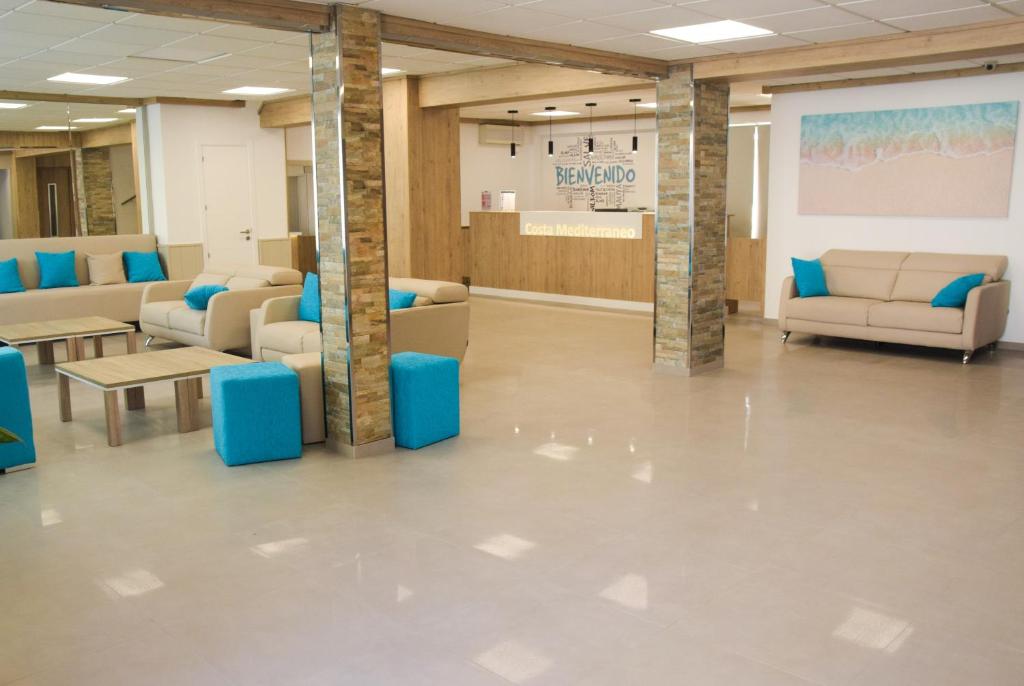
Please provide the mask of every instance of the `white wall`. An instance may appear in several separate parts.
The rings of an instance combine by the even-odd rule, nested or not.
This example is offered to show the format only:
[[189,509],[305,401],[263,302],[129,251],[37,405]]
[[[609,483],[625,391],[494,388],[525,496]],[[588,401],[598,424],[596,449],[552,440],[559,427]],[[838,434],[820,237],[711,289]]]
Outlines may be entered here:
[[285,133],[287,159],[290,160],[309,162],[313,161],[312,131],[310,125],[302,125],[284,129]]
[[251,178],[238,181],[251,183],[255,218],[254,239],[287,237],[285,136],[281,129],[260,129],[256,107],[236,108],[165,105],[146,106],[146,126],[152,223],[149,230],[157,235],[158,241],[167,244],[202,243],[202,173],[201,150],[203,145],[245,145],[250,147],[253,164]]
[[135,187],[132,145],[123,145],[111,146],[109,150],[112,178],[114,210],[116,217],[117,234],[136,234],[140,232],[136,210],[138,199]]
[[[512,159],[508,145],[480,145],[477,124],[464,122],[460,126],[460,145],[462,224],[468,226],[469,212],[481,210],[481,193],[485,190],[491,191],[493,209],[497,209],[498,190],[517,190],[517,209],[528,210],[560,209],[560,207],[545,207],[542,185],[544,178],[548,133],[548,126],[524,126],[524,144],[518,147],[516,159]],[[652,118],[639,119],[637,128],[641,135],[641,150],[638,156],[638,165],[648,165],[647,179],[653,179],[655,174],[654,138],[649,134],[656,129]],[[615,132],[631,134],[633,129],[632,117],[619,120],[594,121],[594,134]],[[587,135],[590,125],[584,121],[554,123],[551,134],[556,137],[574,134]],[[647,190],[650,197],[646,205],[653,206],[655,202],[653,183]]]
[[[801,115],[841,112],[966,104],[1024,99],[1024,74],[1018,73],[912,83],[776,95],[773,100],[770,160],[770,179],[765,317],[778,317],[778,297],[783,279],[791,273],[790,257],[815,258],[830,248],[994,254],[1008,255],[1010,264],[1006,278],[1012,280],[1015,273],[1024,273],[1024,165],[1024,130],[1018,130],[1009,217],[998,219],[844,216],[801,216],[797,212],[800,122]],[[1009,323],[1003,341],[1024,342],[1024,282],[1012,288]]]

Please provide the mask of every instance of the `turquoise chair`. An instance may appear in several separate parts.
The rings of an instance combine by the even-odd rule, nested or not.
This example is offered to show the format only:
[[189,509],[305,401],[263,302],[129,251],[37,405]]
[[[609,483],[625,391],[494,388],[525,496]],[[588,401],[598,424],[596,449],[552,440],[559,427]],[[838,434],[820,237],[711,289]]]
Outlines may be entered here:
[[225,465],[231,466],[301,457],[302,446],[298,374],[280,362],[257,363],[222,366],[211,369],[210,378],[214,445]]
[[402,352],[392,356],[390,370],[394,437],[396,445],[406,448],[417,449],[458,435],[460,431],[459,362],[453,358],[414,352]]
[[17,437],[17,441],[0,443],[0,473],[17,466],[35,463],[36,459],[29,394],[24,359],[20,351],[11,347],[2,347],[0,351],[0,427]]

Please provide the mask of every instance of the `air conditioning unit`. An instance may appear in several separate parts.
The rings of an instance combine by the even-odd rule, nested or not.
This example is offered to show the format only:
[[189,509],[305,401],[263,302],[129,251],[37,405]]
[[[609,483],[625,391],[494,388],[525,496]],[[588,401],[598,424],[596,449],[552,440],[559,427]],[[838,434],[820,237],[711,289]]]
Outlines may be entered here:
[[485,124],[480,124],[478,128],[479,138],[479,143],[486,145],[507,145],[514,142],[518,145],[524,143],[524,132],[523,127],[517,125]]

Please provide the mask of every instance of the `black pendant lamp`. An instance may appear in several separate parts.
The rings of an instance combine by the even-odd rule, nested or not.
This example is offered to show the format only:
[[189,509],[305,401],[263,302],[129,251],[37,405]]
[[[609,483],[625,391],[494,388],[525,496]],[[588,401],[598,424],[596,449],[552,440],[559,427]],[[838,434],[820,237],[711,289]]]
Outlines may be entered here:
[[511,158],[516,159],[516,144],[515,140],[516,136],[516,131],[515,116],[519,111],[515,109],[511,109],[507,111],[511,115],[512,123],[512,139],[510,145],[510,154]]
[[587,146],[587,155],[593,155],[595,146],[594,144],[593,129],[593,108],[596,107],[597,103],[586,103],[586,107],[589,108],[589,117],[590,121],[589,130],[589,134]]
[[[549,124],[549,139],[548,143],[547,150],[548,157],[553,157],[554,153],[554,148],[552,134],[552,121],[553,117],[550,113],[548,116]],[[546,106],[544,111],[551,112],[557,110],[556,106]]]
[[641,102],[641,98],[632,98],[628,100],[633,104],[634,133],[632,137],[632,143],[631,154],[637,154],[638,150],[637,120],[637,105]]

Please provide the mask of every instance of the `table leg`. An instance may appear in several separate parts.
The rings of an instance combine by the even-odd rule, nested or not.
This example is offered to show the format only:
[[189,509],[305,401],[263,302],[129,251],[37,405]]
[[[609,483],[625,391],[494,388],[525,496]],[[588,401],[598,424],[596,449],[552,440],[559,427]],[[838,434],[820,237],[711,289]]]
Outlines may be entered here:
[[135,331],[131,331],[126,334],[127,352],[129,354],[133,354],[137,352],[137,340]]
[[37,344],[38,364],[53,365],[55,361],[52,341],[40,341]]
[[68,362],[77,361],[82,359],[79,353],[79,348],[77,343],[77,339],[73,337],[70,337],[65,340],[66,346],[66,354]]
[[102,358],[104,354],[103,351],[103,341],[102,336],[98,335],[93,337],[94,358]]
[[202,399],[204,396],[203,381],[202,377],[198,377],[193,380],[195,388],[195,394],[197,399]]
[[58,388],[59,410],[60,418],[62,422],[68,422],[72,420],[71,408],[69,378],[66,375],[57,373]]
[[126,410],[140,410],[145,408],[145,400],[144,387],[138,386],[139,387],[128,388],[124,390]]
[[122,436],[118,395],[116,391],[104,391],[104,400],[106,419],[108,441],[108,445],[114,447],[122,445]]
[[194,385],[191,379],[175,380],[175,391],[178,427],[179,434],[193,431],[197,429],[198,400],[195,394]]

